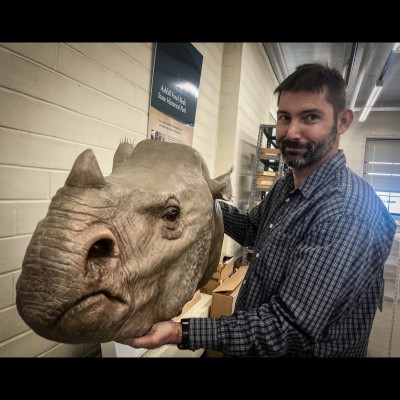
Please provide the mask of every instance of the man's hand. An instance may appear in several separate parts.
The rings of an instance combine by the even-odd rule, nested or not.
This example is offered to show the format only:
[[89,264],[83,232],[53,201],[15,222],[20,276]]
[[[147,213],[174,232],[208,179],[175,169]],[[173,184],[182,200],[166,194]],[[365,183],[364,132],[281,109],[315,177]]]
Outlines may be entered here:
[[156,323],[146,335],[140,337],[130,338],[119,342],[130,346],[134,348],[143,348],[152,349],[157,348],[165,344],[180,344],[182,341],[182,328],[181,323],[170,320]]

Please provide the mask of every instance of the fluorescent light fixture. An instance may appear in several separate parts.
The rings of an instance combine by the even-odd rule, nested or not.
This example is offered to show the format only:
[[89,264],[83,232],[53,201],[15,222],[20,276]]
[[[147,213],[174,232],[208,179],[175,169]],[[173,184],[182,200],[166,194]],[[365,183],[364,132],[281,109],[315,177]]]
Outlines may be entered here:
[[375,85],[366,103],[360,116],[359,121],[361,122],[365,121],[367,117],[379,95],[383,87],[383,80],[377,80]]
[[367,173],[367,175],[382,176],[392,176],[396,177],[399,176],[400,178],[400,174],[396,174],[384,173],[374,173],[370,172],[372,173]]
[[377,162],[371,161],[369,162],[368,163],[368,164],[372,164],[387,165],[400,165],[400,163],[396,162]]

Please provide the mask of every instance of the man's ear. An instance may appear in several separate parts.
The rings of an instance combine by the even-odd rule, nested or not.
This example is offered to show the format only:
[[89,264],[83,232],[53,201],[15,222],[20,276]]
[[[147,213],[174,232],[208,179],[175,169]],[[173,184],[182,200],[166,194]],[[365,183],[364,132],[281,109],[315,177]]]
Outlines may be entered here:
[[348,130],[352,123],[354,118],[354,114],[352,110],[350,109],[346,109],[340,113],[338,118],[337,125],[337,130],[338,134],[342,134],[346,132]]

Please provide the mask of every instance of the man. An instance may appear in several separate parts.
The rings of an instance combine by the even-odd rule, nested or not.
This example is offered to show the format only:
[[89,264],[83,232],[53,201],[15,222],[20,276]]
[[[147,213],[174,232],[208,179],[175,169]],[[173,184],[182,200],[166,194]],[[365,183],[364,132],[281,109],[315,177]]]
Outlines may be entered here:
[[221,202],[226,233],[242,245],[254,246],[254,256],[242,285],[233,316],[217,318],[191,318],[183,324],[172,321],[156,323],[146,336],[123,342],[134,347],[154,348],[168,343],[192,350],[203,348],[223,351],[226,356],[293,357],[366,357],[369,336],[376,310],[381,298],[383,286],[383,268],[390,251],[395,232],[395,222],[371,187],[347,167],[344,154],[338,147],[339,136],[347,131],[353,120],[353,112],[346,107],[346,93],[345,82],[338,71],[320,63],[302,65],[276,88],[275,92],[278,96],[277,140],[285,161],[292,170],[278,181],[260,204],[249,212],[241,212],[234,206]]

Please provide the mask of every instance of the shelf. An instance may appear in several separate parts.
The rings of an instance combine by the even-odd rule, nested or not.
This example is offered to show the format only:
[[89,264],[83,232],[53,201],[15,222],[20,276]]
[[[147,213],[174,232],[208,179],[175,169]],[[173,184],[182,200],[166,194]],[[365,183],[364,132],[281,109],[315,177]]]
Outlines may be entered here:
[[272,155],[262,154],[260,155],[259,156],[259,160],[273,160],[280,161],[280,157],[281,158],[279,155]]

